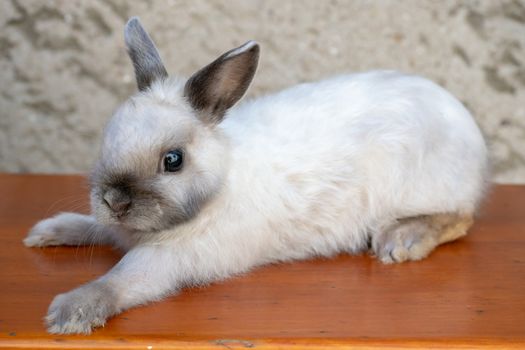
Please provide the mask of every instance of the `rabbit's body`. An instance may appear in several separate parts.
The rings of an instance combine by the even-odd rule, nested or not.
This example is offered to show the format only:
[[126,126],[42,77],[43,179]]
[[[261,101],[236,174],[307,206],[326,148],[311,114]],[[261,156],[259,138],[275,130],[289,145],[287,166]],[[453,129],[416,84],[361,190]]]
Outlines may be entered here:
[[24,242],[30,246],[91,243],[112,243],[128,251],[122,260],[107,274],[95,281],[55,298],[46,317],[52,333],[87,333],[113,315],[135,305],[158,299],[187,285],[212,282],[266,263],[332,255],[341,252],[359,253],[370,249],[385,263],[422,259],[438,244],[464,236],[482,196],[487,179],[487,150],[479,129],[466,109],[445,90],[425,79],[389,71],[380,71],[342,76],[316,83],[304,84],[232,107],[245,91],[254,74],[259,48],[253,42],[231,51],[197,73],[185,85],[176,80],[170,80],[151,41],[135,19],[128,23],[126,37],[141,93],[133,97],[118,110],[106,129],[101,157],[93,175],[92,202],[93,216],[65,213],[38,223]]
[[264,241],[274,243],[261,249],[263,255],[275,251],[274,259],[300,258],[314,254],[329,255],[338,251],[361,251],[366,248],[369,233],[396,219],[440,213],[472,214],[480,200],[485,185],[487,151],[479,130],[468,112],[448,93],[428,80],[393,72],[380,71],[339,77],[317,83],[303,84],[269,96],[247,102],[231,110],[221,127],[230,140],[232,151],[230,171],[218,204],[226,218],[218,227],[238,231],[240,236],[262,235]]

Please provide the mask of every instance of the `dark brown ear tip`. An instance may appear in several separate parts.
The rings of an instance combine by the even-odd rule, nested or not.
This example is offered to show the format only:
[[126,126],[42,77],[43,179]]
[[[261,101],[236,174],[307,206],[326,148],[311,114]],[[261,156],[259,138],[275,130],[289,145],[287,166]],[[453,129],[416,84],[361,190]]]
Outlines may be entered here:
[[259,55],[260,51],[261,51],[260,46],[259,44],[255,42],[255,45],[248,51],[250,51],[258,55]]
[[234,57],[248,53],[258,56],[260,50],[259,45],[258,43],[252,40],[248,41],[242,45],[226,53],[223,57],[225,59],[233,58]]
[[240,46],[243,47],[249,47],[253,46],[254,47],[259,46],[258,42],[254,40],[248,40],[248,41],[244,43],[244,44]]
[[260,46],[257,42],[253,40],[249,40],[244,44],[240,47],[246,47],[246,51],[250,52],[259,53],[260,51]]

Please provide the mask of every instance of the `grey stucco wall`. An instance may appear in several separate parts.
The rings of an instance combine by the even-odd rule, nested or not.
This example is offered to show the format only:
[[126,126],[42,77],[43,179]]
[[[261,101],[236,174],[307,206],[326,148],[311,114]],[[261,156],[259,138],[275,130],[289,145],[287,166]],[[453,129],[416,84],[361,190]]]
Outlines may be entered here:
[[135,90],[134,77],[123,45],[122,28],[129,16],[138,15],[155,40],[169,71],[187,76],[223,52],[250,39],[258,40],[262,47],[261,63],[249,95],[254,96],[273,91],[299,82],[314,80],[340,73],[380,68],[390,68],[423,75],[436,81],[458,96],[473,113],[488,139],[494,161],[494,180],[501,182],[525,182],[525,1],[510,0],[456,1],[340,1],[300,0],[161,1],[1,0],[0,9],[0,171],[17,172],[84,172],[90,167],[97,153],[102,128],[116,106]]

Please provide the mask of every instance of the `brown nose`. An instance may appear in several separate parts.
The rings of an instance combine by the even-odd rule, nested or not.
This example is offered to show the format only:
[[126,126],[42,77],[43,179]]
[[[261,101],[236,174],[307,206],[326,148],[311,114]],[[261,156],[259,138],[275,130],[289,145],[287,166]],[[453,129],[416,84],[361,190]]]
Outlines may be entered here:
[[131,206],[131,197],[127,194],[115,189],[110,189],[104,194],[103,198],[106,204],[111,208],[113,212],[120,216],[124,214]]

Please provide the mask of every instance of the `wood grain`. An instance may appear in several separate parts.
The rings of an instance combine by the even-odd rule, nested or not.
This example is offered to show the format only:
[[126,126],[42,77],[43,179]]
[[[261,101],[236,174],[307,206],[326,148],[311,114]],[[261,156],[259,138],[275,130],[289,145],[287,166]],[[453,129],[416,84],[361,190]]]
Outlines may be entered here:
[[106,247],[61,247],[34,249],[24,247],[21,241],[31,226],[40,219],[64,210],[88,212],[87,182],[80,176],[0,175],[0,347],[7,348],[141,348],[263,348],[319,349],[331,347],[373,349],[381,347],[394,348],[525,348],[525,186],[496,186],[468,237],[439,248],[425,261],[386,266],[367,256],[340,256],[330,260],[316,260],[268,266],[238,277],[205,287],[188,290],[160,302],[130,310],[110,320],[105,328],[96,331],[90,336],[56,336],[46,334],[42,319],[52,298],[58,293],[65,292],[102,274],[118,261],[120,254]]

